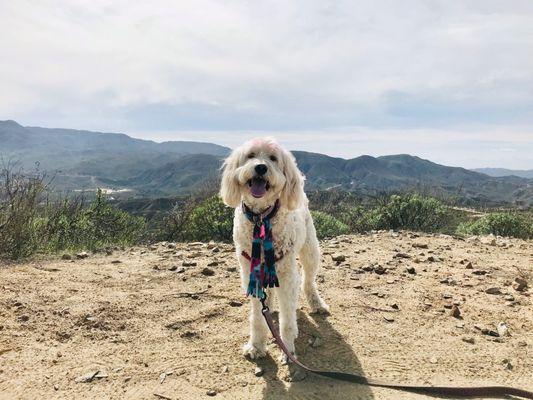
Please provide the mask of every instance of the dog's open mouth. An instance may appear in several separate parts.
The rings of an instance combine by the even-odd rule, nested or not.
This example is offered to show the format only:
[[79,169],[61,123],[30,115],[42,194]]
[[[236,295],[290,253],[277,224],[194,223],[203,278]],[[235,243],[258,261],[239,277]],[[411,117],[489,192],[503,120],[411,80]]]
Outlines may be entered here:
[[263,197],[270,187],[270,185],[268,181],[260,177],[255,177],[251,179],[250,178],[247,183],[250,188],[250,191],[253,197],[258,198],[259,198]]

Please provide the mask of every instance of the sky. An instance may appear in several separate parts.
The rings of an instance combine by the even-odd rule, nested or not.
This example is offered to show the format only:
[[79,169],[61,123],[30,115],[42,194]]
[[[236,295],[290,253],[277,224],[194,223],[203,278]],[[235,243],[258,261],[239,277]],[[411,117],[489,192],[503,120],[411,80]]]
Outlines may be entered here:
[[363,154],[375,155],[408,153],[451,166],[533,169],[533,2],[529,0],[410,0],[336,1],[319,0],[268,1],[210,0],[145,2],[89,0],[48,1],[0,0],[0,119],[13,119],[26,126],[60,127],[123,133],[152,140],[192,140],[213,142],[233,147],[254,136],[273,136],[290,149],[314,151],[349,159]]

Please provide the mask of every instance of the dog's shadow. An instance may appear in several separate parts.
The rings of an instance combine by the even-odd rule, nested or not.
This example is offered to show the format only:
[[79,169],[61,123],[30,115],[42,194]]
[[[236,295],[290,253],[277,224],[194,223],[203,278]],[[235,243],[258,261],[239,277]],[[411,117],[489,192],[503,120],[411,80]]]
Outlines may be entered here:
[[[277,347],[270,347],[270,353],[266,358],[260,359],[257,364],[265,370],[264,378],[266,385],[263,391],[263,399],[278,399],[283,398],[329,400],[327,399],[366,400],[375,398],[369,386],[333,380],[310,373],[305,374],[297,365],[282,366],[277,359],[281,352]],[[296,351],[300,361],[309,366],[317,369],[347,372],[365,376],[363,371],[356,355],[339,332],[335,330],[326,317],[320,315],[310,316],[299,310],[298,315],[299,336],[296,342]],[[300,381],[302,376],[306,377]]]

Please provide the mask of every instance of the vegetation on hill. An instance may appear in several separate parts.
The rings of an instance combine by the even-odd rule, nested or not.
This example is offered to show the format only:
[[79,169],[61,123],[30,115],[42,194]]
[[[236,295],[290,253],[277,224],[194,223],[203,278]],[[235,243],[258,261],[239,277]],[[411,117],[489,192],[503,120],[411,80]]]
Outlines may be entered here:
[[93,201],[86,205],[82,198],[69,198],[50,201],[47,197],[46,177],[38,172],[28,175],[13,171],[12,167],[8,166],[0,170],[0,258],[18,259],[37,253],[47,253],[65,250],[94,250],[108,246],[133,244],[140,240],[144,231],[145,223],[143,218],[133,216],[111,205],[102,191],[98,191]]

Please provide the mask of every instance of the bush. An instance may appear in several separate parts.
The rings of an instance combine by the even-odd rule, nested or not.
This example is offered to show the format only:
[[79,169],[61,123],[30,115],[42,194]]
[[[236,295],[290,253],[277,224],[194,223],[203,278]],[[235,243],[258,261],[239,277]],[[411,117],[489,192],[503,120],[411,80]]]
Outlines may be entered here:
[[462,223],[457,227],[457,233],[469,235],[479,235],[492,234],[502,236],[513,237],[527,239],[533,238],[533,217],[515,212],[500,212],[488,214],[474,221]]
[[428,232],[434,232],[438,230],[447,223],[448,215],[447,208],[439,201],[433,198],[427,197],[423,197],[417,194],[407,194],[405,195],[392,195],[385,204],[381,206],[375,211],[376,213],[370,220],[377,225],[376,229],[403,229]]
[[26,257],[38,252],[52,252],[67,249],[87,249],[92,250],[109,245],[124,244],[133,244],[139,240],[145,229],[145,223],[143,218],[133,216],[112,206],[99,189],[95,198],[86,208],[80,198],[50,201],[46,198],[47,188],[44,175],[40,174],[26,175],[21,172],[14,173],[9,165],[0,171],[0,257],[15,259]]
[[205,241],[213,240],[220,241],[231,241],[232,237],[234,209],[226,207],[218,195],[214,195],[204,201],[191,212],[185,227],[185,235],[186,240]]
[[349,233],[349,228],[346,224],[334,217],[324,212],[320,211],[311,211],[312,216],[318,239],[328,238]]

